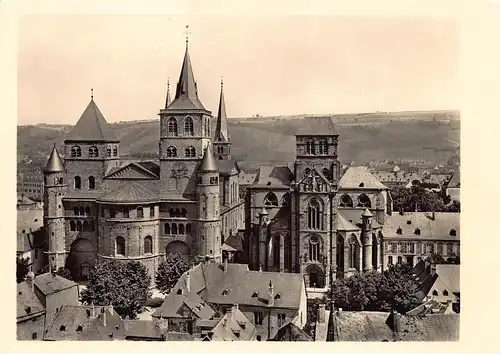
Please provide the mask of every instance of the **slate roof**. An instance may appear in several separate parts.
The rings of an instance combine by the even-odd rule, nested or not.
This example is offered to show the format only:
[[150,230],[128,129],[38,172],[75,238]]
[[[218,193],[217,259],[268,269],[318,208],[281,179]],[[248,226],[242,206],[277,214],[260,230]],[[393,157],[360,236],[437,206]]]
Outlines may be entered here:
[[211,330],[212,334],[211,341],[246,341],[253,340],[256,335],[256,331],[255,327],[239,309],[234,306],[226,312],[226,313]]
[[111,141],[116,142],[118,141],[101,112],[92,98],[87,107],[73,129],[64,141]]
[[239,178],[239,185],[242,186],[249,185],[253,184],[256,179],[257,175],[257,173],[246,173],[242,172],[244,173],[240,173]]
[[[385,239],[395,238],[396,239],[431,240],[456,241],[460,241],[460,213],[439,212],[435,212],[433,221],[432,213],[422,212],[404,212],[402,216],[400,213],[395,213],[385,216],[385,221],[382,230]],[[455,230],[456,236],[450,236],[451,230]],[[417,227],[420,231],[420,235],[414,234]],[[402,234],[397,234],[398,228],[401,228]],[[412,222],[409,225],[408,221]]]
[[35,277],[34,281],[35,286],[46,296],[50,295],[59,291],[78,286],[77,283],[67,279],[55,274],[49,273],[39,275]]
[[449,314],[454,313],[451,304],[444,305],[433,299],[431,299],[426,302],[407,312],[406,313],[407,316],[420,316],[434,314]]
[[[63,305],[46,326],[46,332],[44,340],[57,341],[63,340],[68,341],[87,341],[92,340],[96,341],[111,340],[123,340],[125,337],[126,330],[122,320],[116,313],[107,307],[97,306],[77,306]],[[106,319],[104,325],[104,315],[105,313]]]
[[[339,182],[339,188],[350,189],[358,189],[362,188],[371,189],[389,189],[384,185],[369,171],[367,167],[363,166],[357,166],[355,167],[349,167],[345,172],[341,178]],[[363,185],[361,188],[361,183]]]
[[163,334],[158,325],[156,321],[144,320],[122,320],[126,330],[125,337],[126,339],[131,337],[135,338],[152,339],[163,340]]
[[22,321],[28,318],[45,313],[45,308],[33,291],[32,292],[31,286],[28,282],[24,281],[17,284],[17,322]]
[[[340,209],[338,215],[342,214],[345,219],[346,220],[359,228],[363,227],[362,226],[362,215],[364,211],[360,209]],[[382,228],[382,224],[381,226],[376,220],[372,219],[372,229],[377,229]]]
[[386,341],[393,341],[393,333],[387,323],[389,313],[385,312],[355,311],[342,311],[334,313],[334,324],[336,327],[337,336],[334,340],[341,341],[360,342],[375,341],[379,342]]
[[210,143],[205,149],[204,153],[203,158],[199,167],[199,171],[202,172],[213,172],[218,171],[218,167],[214,156],[212,150]]
[[169,293],[162,304],[152,315],[152,317],[159,318],[183,318],[181,310],[183,306],[187,306],[199,319],[211,319],[216,312],[199,296],[194,292],[181,291],[180,293],[176,290]]
[[342,231],[358,231],[361,229],[352,223],[343,215],[342,216],[342,212],[340,212],[338,213],[337,224],[337,230]]
[[230,174],[230,173],[233,168],[239,173],[240,169],[236,161],[231,159],[227,160],[216,160],[217,168],[220,174],[222,175],[226,175]]
[[59,172],[64,172],[64,165],[58,152],[55,143],[54,145],[51,154],[44,169],[44,172],[52,172],[50,173]]
[[107,193],[98,200],[102,202],[119,203],[127,204],[126,203],[153,202],[158,200],[158,193],[149,189],[141,184],[136,182],[128,181],[120,186],[113,190]]
[[243,251],[243,236],[239,233],[232,235],[227,238],[221,248],[222,250],[237,251]]
[[452,175],[452,176],[448,183],[447,188],[460,188],[460,170],[456,172]]
[[294,179],[294,175],[288,166],[269,166],[265,165],[260,167],[257,176],[254,182],[250,187],[288,187]]
[[292,339],[293,337],[293,341],[307,341],[311,342],[314,341],[308,334],[303,331],[297,326],[290,321],[287,321],[283,326],[279,328],[275,336],[268,341],[281,341],[281,338],[288,338],[288,333]]
[[177,84],[175,97],[168,107],[167,110],[184,110],[196,109],[206,110],[198,98],[197,85],[195,81],[188,48],[186,45],[186,49],[183,62],[179,79]]

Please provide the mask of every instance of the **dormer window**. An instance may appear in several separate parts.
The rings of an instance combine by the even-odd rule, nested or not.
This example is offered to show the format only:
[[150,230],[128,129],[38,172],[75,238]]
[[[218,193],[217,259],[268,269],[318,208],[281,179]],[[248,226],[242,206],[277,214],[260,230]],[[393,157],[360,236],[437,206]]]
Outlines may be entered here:
[[397,234],[401,235],[402,234],[402,230],[399,226],[396,232]]
[[277,293],[279,294],[276,294],[275,298],[276,300],[281,299],[281,293]]
[[222,292],[223,297],[224,296],[227,296],[229,291],[228,289],[224,289]]
[[183,292],[182,289],[178,289],[177,291],[177,295],[182,295]]
[[253,292],[252,297],[254,297],[254,298],[259,296],[259,292],[258,291],[254,291],[254,294]]
[[433,296],[438,296],[438,291],[436,290],[435,289],[432,293]]
[[359,185],[359,187],[364,187],[364,183],[362,181]]
[[447,290],[444,290],[443,292],[443,296],[448,296],[449,294]]
[[416,228],[414,232],[415,235],[420,235],[421,234],[421,230],[418,228]]
[[83,326],[82,325],[78,325],[78,327],[76,329],[77,332],[81,332],[83,330]]
[[60,327],[60,331],[66,331],[66,326],[65,325],[61,325]]
[[456,230],[455,229],[451,229],[449,235],[452,236],[456,236]]
[[411,223],[411,220],[407,220],[406,224],[409,225],[411,225],[412,221]]

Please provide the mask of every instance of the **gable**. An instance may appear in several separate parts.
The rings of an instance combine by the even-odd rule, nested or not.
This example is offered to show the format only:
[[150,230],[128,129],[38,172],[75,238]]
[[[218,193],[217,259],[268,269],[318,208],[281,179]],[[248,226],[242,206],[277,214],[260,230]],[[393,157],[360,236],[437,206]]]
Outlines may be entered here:
[[127,180],[150,179],[158,179],[158,177],[152,172],[134,163],[129,164],[112,172],[105,178],[110,179],[123,179]]
[[330,182],[326,178],[323,174],[315,169],[310,170],[305,176],[299,183],[300,188],[302,191],[306,191],[323,192],[328,191]]

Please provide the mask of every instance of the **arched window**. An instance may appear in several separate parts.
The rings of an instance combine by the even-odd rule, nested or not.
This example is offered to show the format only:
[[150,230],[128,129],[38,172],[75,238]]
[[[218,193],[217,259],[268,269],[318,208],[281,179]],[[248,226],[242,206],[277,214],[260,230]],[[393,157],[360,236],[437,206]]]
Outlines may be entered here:
[[194,126],[193,121],[191,117],[186,117],[184,121],[184,135],[189,136],[193,136],[194,134]]
[[306,154],[315,154],[315,143],[312,141],[307,141],[306,144]]
[[190,146],[185,149],[185,157],[196,157],[196,149],[194,147]]
[[278,200],[276,196],[273,192],[269,192],[266,196],[264,201],[264,205],[267,206],[278,206]]
[[170,234],[170,224],[166,223],[164,225],[164,234],[168,234],[166,235]]
[[316,262],[320,261],[320,242],[317,236],[311,236],[309,242],[309,248],[310,260],[312,261],[316,261]]
[[142,207],[138,207],[137,210],[137,217],[138,219],[142,219],[144,216],[143,208]]
[[79,208],[78,207],[74,207],[73,211],[74,209],[74,215],[77,216],[79,215]]
[[169,135],[177,136],[178,134],[178,128],[177,121],[174,117],[170,117],[168,121],[168,131]]
[[322,224],[322,218],[320,204],[316,198],[314,198],[309,202],[307,214],[308,228],[311,229],[323,229]]
[[186,234],[188,234],[188,236],[191,232],[191,224],[187,224],[186,227]]
[[71,220],[70,223],[70,231],[76,231],[76,226],[75,221]]
[[112,156],[112,151],[111,147],[108,146],[107,149],[107,156],[110,157]]
[[343,207],[353,207],[353,202],[350,196],[346,194],[345,194],[341,196],[340,201],[340,206]]
[[62,185],[64,181],[62,177],[60,177],[59,180],[59,184]]
[[149,254],[153,253],[152,248],[152,236],[149,235],[145,237],[144,242],[144,254]]
[[152,206],[150,208],[150,217],[154,217],[155,215],[155,208],[156,207]]
[[88,216],[91,214],[90,207],[86,206],[88,207],[85,207],[85,215]]
[[224,149],[223,146],[217,146],[217,153],[219,154],[223,154],[224,150],[223,152]]
[[361,194],[358,198],[358,205],[356,206],[366,208],[371,208],[371,202],[369,198],[366,194]]
[[79,208],[79,212],[81,216],[85,215],[85,210],[83,206]]
[[91,146],[89,149],[89,157],[98,157],[99,155],[99,151],[97,147],[95,146]]
[[324,168],[322,171],[323,174],[325,178],[331,181],[332,180],[332,176],[330,170],[328,168]]
[[113,156],[117,156],[118,154],[118,150],[117,146],[114,146],[113,149]]
[[71,157],[81,157],[81,148],[78,146],[73,146],[71,149]]
[[182,208],[181,211],[181,217],[183,217],[183,218],[187,217],[187,210],[184,208]]
[[85,220],[83,221],[82,230],[86,232],[89,231],[89,226],[87,221]]
[[90,227],[90,231],[94,232],[95,230],[95,223],[92,219],[89,223]]
[[318,151],[320,155],[326,155],[327,153],[327,141],[325,140],[321,140],[319,141],[318,150],[320,151]]
[[184,224],[179,224],[179,233],[180,235],[184,235],[185,233],[185,229]]
[[115,218],[116,216],[116,210],[113,208],[111,208],[110,211],[110,218]]
[[176,208],[175,210],[175,214],[174,212],[175,217],[180,217],[181,215],[181,213],[180,208]]
[[449,294],[447,290],[444,290],[443,293],[444,296],[448,296]]
[[92,176],[91,175],[88,179],[88,186],[89,190],[91,190],[95,189],[95,178]]
[[77,223],[76,221],[77,231],[81,232],[82,230],[82,223],[81,221],[77,221]]
[[176,235],[177,233],[177,224],[173,223],[171,227],[172,234]]
[[74,189],[81,189],[81,180],[80,176],[75,176],[74,179]]
[[177,155],[177,151],[175,147],[171,146],[167,148],[167,157],[176,157]]
[[125,256],[125,240],[123,237],[119,236],[116,239],[116,255],[120,255]]

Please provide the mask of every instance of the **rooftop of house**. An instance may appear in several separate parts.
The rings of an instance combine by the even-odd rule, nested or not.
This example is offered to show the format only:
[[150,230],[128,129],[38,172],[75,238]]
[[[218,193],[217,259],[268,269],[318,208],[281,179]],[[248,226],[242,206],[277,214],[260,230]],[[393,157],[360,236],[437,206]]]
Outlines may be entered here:
[[45,313],[45,308],[32,289],[30,283],[25,281],[17,284],[17,322],[22,321],[35,315]]
[[242,186],[249,185],[253,184],[256,179],[258,174],[256,173],[241,173],[239,176],[239,185]]
[[337,311],[334,315],[333,323],[336,327],[336,331],[333,332],[337,334],[337,340],[340,341],[364,342],[371,341],[393,341],[393,333],[391,329],[388,325],[388,319],[389,313],[385,312],[355,311]]
[[49,272],[36,276],[34,279],[34,284],[40,291],[44,296],[47,296],[60,291],[74,287],[78,287],[77,283],[55,274]]
[[356,167],[349,167],[342,176],[339,182],[339,188],[344,189],[357,189],[361,188],[372,189],[379,189],[384,190],[388,189],[385,185],[380,182],[365,166],[358,166]]
[[279,328],[275,336],[268,341],[280,341],[284,338],[290,337],[293,338],[293,341],[306,341],[310,342],[314,341],[308,334],[303,331],[291,321],[287,321],[283,326]]
[[[199,294],[207,303],[222,304],[236,304],[261,307],[269,305],[269,284],[272,283],[274,294],[274,308],[281,308],[298,309],[300,305],[301,291],[304,285],[303,277],[299,274],[291,273],[279,273],[254,271],[248,270],[248,266],[244,264],[228,263],[226,269],[226,264],[218,263],[198,264],[189,271],[190,291]],[[173,290],[182,289],[186,292],[186,273],[184,273],[175,286]]]
[[459,331],[460,323],[460,314],[431,314],[433,315],[417,316],[401,316],[401,329],[399,336],[401,341],[458,341],[460,335]]
[[210,340],[215,341],[246,341],[253,340],[256,335],[256,331],[255,327],[239,309],[235,306],[231,307],[215,325],[210,331],[211,335]]
[[398,239],[413,239],[432,240],[430,239],[455,241],[460,240],[460,213],[438,212],[433,213],[423,212],[406,212],[402,213],[393,213],[385,216],[385,221],[382,230],[385,239],[389,239],[393,238]]
[[156,318],[184,318],[183,308],[186,307],[199,319],[210,319],[214,316],[215,312],[201,297],[194,292],[187,291],[187,289],[174,289],[165,298],[163,304],[151,315]]
[[[17,205],[33,205],[37,203],[37,202],[31,199],[23,194],[19,194],[21,195],[17,195]],[[41,207],[40,210],[42,210]]]
[[409,316],[419,316],[435,314],[451,314],[455,313],[453,310],[451,303],[445,305],[433,299],[431,299],[426,302],[407,312],[406,315]]
[[122,320],[118,314],[110,307],[96,306],[76,306],[64,305],[51,318],[47,323],[45,327],[46,332],[44,339],[53,341],[68,340],[72,341],[87,340],[123,340],[125,337],[126,329]]
[[[416,275],[416,279],[420,284],[420,285],[415,295],[417,299],[422,300],[429,296],[431,289],[435,286],[448,291],[449,295],[459,296],[460,292],[460,265],[452,264],[441,264],[433,265],[425,263],[425,267],[423,270],[421,264],[425,262],[421,261],[414,267],[414,272]],[[436,299],[440,299],[441,294],[437,294]]]
[[452,175],[452,176],[448,183],[447,188],[460,188],[460,170],[456,172]]
[[[338,214],[339,216],[338,220],[345,229],[351,231],[360,230],[362,227],[362,215],[364,212],[364,210],[357,209],[341,209]],[[372,229],[378,229],[382,227],[377,221],[372,218]],[[356,229],[348,225],[356,226]],[[346,224],[347,221],[350,224]],[[343,229],[338,229],[341,230]]]
[[43,227],[43,209],[33,209],[29,210],[17,210],[17,252],[21,253],[29,251],[35,248],[39,248],[43,246],[43,241],[44,235],[41,231]]
[[151,339],[162,340],[164,337],[164,333],[159,327],[156,321],[144,320],[122,320],[126,331],[125,338],[129,338],[131,337],[136,338]]

